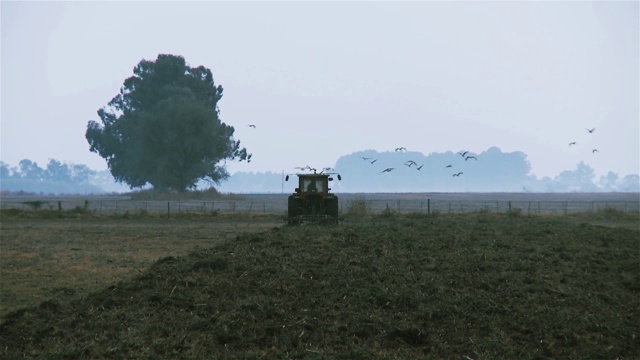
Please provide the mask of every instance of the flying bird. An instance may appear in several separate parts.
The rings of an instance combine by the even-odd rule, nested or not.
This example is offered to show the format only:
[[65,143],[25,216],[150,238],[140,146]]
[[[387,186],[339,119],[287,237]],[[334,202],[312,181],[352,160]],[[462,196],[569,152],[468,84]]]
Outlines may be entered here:
[[368,157],[362,157],[362,156],[360,157],[364,160],[369,160],[372,158]]
[[389,172],[390,172],[396,168],[387,168],[385,169],[380,173]]
[[446,166],[446,168],[450,168],[453,166],[450,164]]
[[424,165],[419,165],[421,166],[417,167],[417,169],[419,172]]
[[593,133],[595,130],[595,128],[589,129],[587,127],[586,131],[590,132],[588,133]]
[[379,160],[377,159],[375,159],[369,162],[372,164],[373,164],[377,161]]
[[468,159],[473,159],[477,160],[478,159],[474,156],[470,155],[470,156],[465,157],[465,161],[470,160]]
[[404,163],[404,164],[410,167],[413,165],[417,165],[417,163],[415,161],[411,160],[408,161]]
[[394,150],[396,151],[406,151],[406,148],[404,147],[399,147]]
[[452,175],[455,177],[457,177],[463,174],[463,172],[459,172],[455,174]]
[[599,150],[598,149],[594,149],[593,148],[592,153],[599,152]]
[[470,151],[466,151],[458,153],[463,157],[465,157],[465,155]]
[[575,140],[574,142],[571,142],[570,141],[569,146],[576,145],[576,144]]
[[256,125],[252,124],[249,124],[248,127],[255,128],[256,128]]

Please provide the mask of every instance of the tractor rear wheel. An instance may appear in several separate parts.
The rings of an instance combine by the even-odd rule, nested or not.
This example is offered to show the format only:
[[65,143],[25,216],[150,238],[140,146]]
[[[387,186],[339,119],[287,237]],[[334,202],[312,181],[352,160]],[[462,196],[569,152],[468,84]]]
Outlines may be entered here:
[[288,199],[288,217],[289,219],[297,217],[297,216],[301,215],[301,199],[300,199],[293,195],[290,195]]
[[327,200],[327,215],[331,216],[332,217],[338,217],[339,208],[338,203],[338,198],[337,196]]

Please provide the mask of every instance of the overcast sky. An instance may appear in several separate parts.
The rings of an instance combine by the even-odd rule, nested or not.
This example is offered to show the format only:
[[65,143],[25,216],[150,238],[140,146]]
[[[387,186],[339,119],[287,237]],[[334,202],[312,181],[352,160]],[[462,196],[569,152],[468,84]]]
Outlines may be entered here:
[[[155,60],[160,53],[182,55],[190,66],[204,66],[212,70],[215,81],[225,89],[220,105],[222,121],[236,128],[235,138],[253,154],[252,163],[229,163],[228,171],[293,171],[294,166],[331,167],[340,156],[363,150],[392,151],[399,146],[424,153],[467,150],[478,153],[492,146],[526,153],[536,177],[554,176],[583,160],[600,175],[612,170],[621,176],[640,173],[639,1],[575,2],[456,2],[112,2],[1,2],[1,160],[13,166],[26,157],[44,167],[51,158],[100,170],[107,169],[105,160],[90,151],[84,136],[88,120],[99,120],[96,111],[109,103],[141,59]],[[585,128],[597,128],[591,135]]]

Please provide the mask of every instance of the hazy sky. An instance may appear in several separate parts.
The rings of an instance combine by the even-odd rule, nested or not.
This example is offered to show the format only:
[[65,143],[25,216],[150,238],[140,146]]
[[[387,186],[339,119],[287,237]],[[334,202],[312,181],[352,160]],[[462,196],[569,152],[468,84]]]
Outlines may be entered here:
[[[1,2],[1,160],[13,166],[26,157],[45,167],[50,158],[102,170],[107,168],[104,160],[91,151],[84,136],[88,120],[99,120],[96,111],[109,103],[141,59],[155,60],[159,53],[182,55],[190,66],[209,67],[225,92],[220,105],[222,121],[236,128],[235,138],[253,154],[252,163],[229,163],[228,171],[292,171],[295,166],[331,167],[340,156],[363,150],[392,151],[399,146],[424,153],[467,150],[478,153],[492,146],[526,153],[536,176],[554,176],[584,160],[599,175],[611,170],[622,176],[640,173],[639,1],[575,2],[455,2],[302,2]],[[592,135],[584,129],[597,128]]]

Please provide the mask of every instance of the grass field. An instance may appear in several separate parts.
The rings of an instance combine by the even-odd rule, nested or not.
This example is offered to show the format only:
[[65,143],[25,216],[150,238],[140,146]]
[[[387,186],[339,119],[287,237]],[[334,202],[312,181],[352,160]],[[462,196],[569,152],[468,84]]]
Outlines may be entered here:
[[[351,202],[365,200],[371,212],[379,214],[388,210],[404,213],[419,213],[428,214],[432,212],[449,213],[466,213],[482,211],[500,213],[519,208],[526,215],[563,215],[596,211],[611,208],[625,212],[640,212],[640,195],[636,193],[340,193],[340,210],[345,213]],[[3,196],[0,205],[2,209],[14,209],[29,210],[34,208],[66,211],[76,209],[87,210],[99,215],[122,214],[135,214],[141,212],[161,213],[170,216],[175,214],[194,213],[204,214],[214,212],[225,214],[285,214],[287,210],[287,198],[289,194],[237,194],[223,195],[213,198],[187,199],[171,196],[161,199],[156,197],[134,196],[44,196],[40,195],[20,196]]]
[[[198,247],[210,247],[235,237],[240,233],[265,230],[283,223],[277,216],[227,217],[207,217],[201,220],[194,216],[173,218],[169,220],[159,217],[137,215],[133,217],[101,218],[86,216],[59,219],[55,217],[47,219],[30,216],[14,219],[3,217],[1,225],[0,262],[0,314],[25,306],[34,305],[50,297],[64,299],[68,297],[83,296],[116,282],[131,278],[142,273],[161,257],[186,255]],[[25,215],[33,215],[30,211]]]
[[94,359],[149,358],[196,359],[226,358],[251,359],[416,359],[634,359],[640,357],[640,221],[638,213],[624,213],[613,209],[570,216],[525,216],[520,210],[499,214],[482,211],[470,214],[401,214],[391,211],[373,215],[354,213],[340,226],[284,226],[280,216],[178,216],[170,219],[151,215],[97,217],[88,213],[46,218],[22,211],[2,211],[0,254],[1,276],[0,358]]

